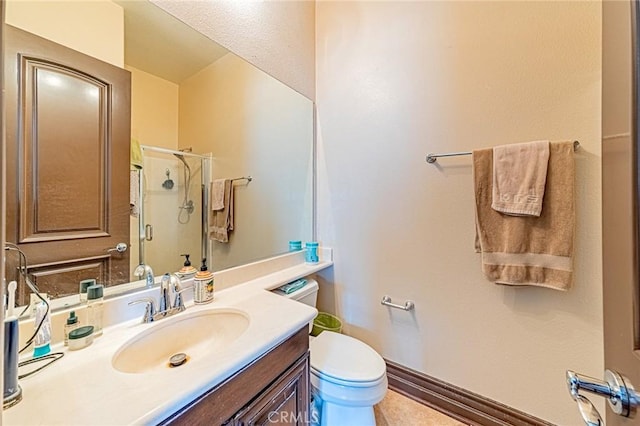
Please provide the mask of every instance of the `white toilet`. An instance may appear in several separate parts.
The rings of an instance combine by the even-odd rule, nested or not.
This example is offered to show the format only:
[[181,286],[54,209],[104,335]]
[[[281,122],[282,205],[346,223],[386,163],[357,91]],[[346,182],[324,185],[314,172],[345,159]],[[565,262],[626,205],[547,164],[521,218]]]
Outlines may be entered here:
[[[314,338],[310,336],[310,349],[311,383],[315,395],[320,397],[322,404],[320,419],[320,426],[348,425],[361,426],[375,426],[373,406],[383,399],[387,390],[386,366],[381,356],[366,344],[352,337],[329,331],[324,331]],[[317,299],[318,285],[315,280],[309,280],[306,286],[285,296],[314,307]]]

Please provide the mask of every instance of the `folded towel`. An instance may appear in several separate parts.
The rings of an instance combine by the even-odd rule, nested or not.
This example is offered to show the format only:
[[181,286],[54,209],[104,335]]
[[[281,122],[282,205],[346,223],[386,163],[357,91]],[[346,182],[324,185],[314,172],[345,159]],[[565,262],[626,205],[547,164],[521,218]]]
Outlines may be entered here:
[[497,146],[493,148],[493,186],[491,207],[498,212],[515,215],[540,216],[542,208],[547,172],[549,153],[549,141],[531,142]]
[[279,290],[286,294],[289,294],[302,288],[307,284],[307,280],[305,279],[299,279],[297,280],[289,283],[282,286],[278,287],[278,291]]
[[[226,179],[224,183],[224,208],[221,210],[214,210],[210,209],[209,216],[209,238],[220,242],[227,243],[229,240],[229,232],[233,230],[233,221],[234,197],[233,184],[230,179]],[[210,198],[213,191],[213,182],[210,189]]]
[[130,215],[134,217],[138,217],[140,212],[140,174],[139,170],[130,170]]
[[211,210],[222,210],[224,207],[225,179],[218,179],[214,180],[211,186]]
[[133,169],[143,169],[143,154],[138,140],[134,138],[131,138],[130,145],[130,163]]
[[491,208],[492,190],[492,167],[493,158],[492,149],[478,150],[473,152],[473,168],[476,209],[476,246],[482,254],[482,271],[488,279],[500,284],[541,286],[561,290],[568,290],[572,284],[574,226],[575,222],[574,173],[573,142],[550,143],[550,151],[544,199],[545,207],[539,217],[503,215]]

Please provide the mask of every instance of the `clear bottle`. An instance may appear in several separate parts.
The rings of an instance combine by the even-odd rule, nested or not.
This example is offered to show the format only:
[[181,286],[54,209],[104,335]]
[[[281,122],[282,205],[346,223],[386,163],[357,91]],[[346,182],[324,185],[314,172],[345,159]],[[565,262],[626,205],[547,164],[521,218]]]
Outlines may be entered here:
[[101,285],[95,285],[87,288],[87,311],[88,325],[93,326],[94,328],[93,333],[94,337],[102,336],[103,326],[103,297],[104,287]]
[[64,327],[64,346],[68,346],[69,342],[69,334],[72,330],[76,329],[81,326],[75,313],[75,311],[71,311]]

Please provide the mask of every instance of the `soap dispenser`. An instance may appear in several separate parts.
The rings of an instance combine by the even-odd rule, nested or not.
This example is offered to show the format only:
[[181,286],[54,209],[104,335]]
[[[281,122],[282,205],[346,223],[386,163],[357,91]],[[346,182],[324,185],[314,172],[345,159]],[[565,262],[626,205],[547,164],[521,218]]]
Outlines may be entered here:
[[197,269],[191,265],[191,263],[189,259],[190,255],[191,254],[182,254],[180,255],[185,257],[185,262],[184,260],[183,266],[179,271],[178,273],[181,278],[189,278],[194,275],[197,271]]
[[194,303],[199,304],[204,304],[209,303],[213,300],[214,294],[214,278],[212,273],[208,269],[206,263],[206,257],[202,261],[202,265],[199,272],[196,273],[193,286],[194,290]]
[[75,313],[75,311],[71,311],[68,318],[67,317],[66,323],[64,329],[64,346],[68,346],[69,342],[69,334],[71,331],[76,329],[80,327],[80,323],[78,322],[78,318]]

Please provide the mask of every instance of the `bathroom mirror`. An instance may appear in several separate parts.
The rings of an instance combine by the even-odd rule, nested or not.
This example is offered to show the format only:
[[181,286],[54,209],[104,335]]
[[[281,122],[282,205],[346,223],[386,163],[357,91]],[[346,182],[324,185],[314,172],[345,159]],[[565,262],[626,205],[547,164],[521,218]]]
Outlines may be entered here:
[[[188,149],[197,154],[211,154],[211,179],[252,177],[251,182],[240,180],[234,183],[234,226],[227,243],[210,240],[209,269],[216,271],[282,253],[288,249],[288,239],[310,240],[312,233],[312,188],[313,110],[312,101],[218,45],[146,0],[103,2],[84,1],[68,2],[9,0],[6,4],[6,23],[131,71],[131,136],[141,144],[174,150]],[[154,214],[164,217],[162,225],[153,228],[156,236],[178,223],[178,206],[155,208]],[[138,263],[136,251],[139,236],[136,218],[130,219],[130,251],[132,268]],[[150,181],[165,182],[167,169],[179,187],[182,178],[180,169],[158,168],[160,175],[149,177]],[[164,259],[156,275],[177,270],[182,266],[182,258]],[[199,254],[192,253],[193,266],[199,266]],[[179,167],[179,158],[173,158]],[[73,279],[91,278],[78,276]]]

